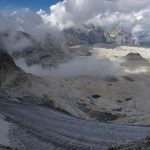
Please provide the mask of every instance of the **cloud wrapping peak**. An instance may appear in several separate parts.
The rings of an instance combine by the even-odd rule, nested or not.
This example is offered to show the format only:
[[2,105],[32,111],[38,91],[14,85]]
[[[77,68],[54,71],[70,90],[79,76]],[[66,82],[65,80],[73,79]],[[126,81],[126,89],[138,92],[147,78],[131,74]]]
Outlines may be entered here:
[[31,45],[31,43],[30,39],[24,38],[23,37],[18,39],[17,37],[18,33],[18,31],[21,31],[30,34],[33,38],[42,43],[45,39],[48,33],[52,34],[54,38],[60,38],[59,34],[60,35],[61,34],[57,27],[50,24],[51,23],[46,23],[44,19],[37,13],[35,13],[30,10],[26,8],[26,9],[19,10],[14,12],[10,12],[3,14],[4,13],[0,13],[0,47],[2,47],[6,49],[10,54],[14,52],[22,49]]

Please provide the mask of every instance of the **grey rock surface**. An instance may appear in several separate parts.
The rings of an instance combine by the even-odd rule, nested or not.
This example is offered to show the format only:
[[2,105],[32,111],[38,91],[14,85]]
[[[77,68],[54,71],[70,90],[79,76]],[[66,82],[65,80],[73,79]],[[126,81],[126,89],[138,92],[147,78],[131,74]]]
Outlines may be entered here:
[[23,103],[9,102],[8,100],[1,98],[0,111],[4,115],[6,116],[9,121],[15,124],[15,126],[12,130],[10,134],[10,139],[12,143],[12,147],[17,148],[22,150],[26,149],[39,150],[51,150],[55,149],[68,150],[104,150],[112,145],[121,144],[126,144],[133,141],[138,140],[150,135],[150,127],[129,126],[113,124],[92,122],[75,118],[59,111],[38,105],[34,105],[30,103]]

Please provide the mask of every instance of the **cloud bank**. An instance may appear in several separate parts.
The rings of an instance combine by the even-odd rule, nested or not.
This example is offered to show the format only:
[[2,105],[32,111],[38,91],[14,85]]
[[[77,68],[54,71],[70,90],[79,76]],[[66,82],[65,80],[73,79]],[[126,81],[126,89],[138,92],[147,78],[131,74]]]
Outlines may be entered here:
[[53,24],[47,23],[46,23],[42,17],[37,13],[35,13],[30,10],[26,8],[27,9],[23,9],[16,11],[12,12],[0,13],[0,46],[1,46],[6,49],[11,54],[15,51],[21,50],[22,49],[31,45],[31,39],[25,38],[27,37],[22,37],[18,38],[18,31],[21,31],[27,33],[33,37],[33,38],[42,43],[45,39],[47,35],[47,34],[51,34],[53,38],[58,38],[59,40],[61,36],[60,35],[61,33],[56,26],[51,25]]
[[95,0],[65,0],[62,2],[60,2],[50,7],[50,14],[45,14],[47,13],[41,10],[38,12],[43,18],[46,22],[50,22],[57,26],[61,27],[66,27],[72,25],[82,24],[88,22],[94,18],[100,18],[96,21],[101,21],[101,17],[105,17],[109,16],[111,17],[115,15],[118,16],[123,19],[124,16],[129,17],[129,16],[134,18],[134,14],[137,20],[143,19],[142,18],[142,17],[150,7],[150,1],[148,0],[100,0],[101,1]]
[[33,65],[29,67],[25,62],[24,59],[20,59],[16,60],[16,64],[22,68],[25,72],[30,73],[35,75],[44,76],[64,77],[66,78],[82,76],[90,76],[104,78],[110,77],[117,76],[121,73],[121,68],[119,63],[112,62],[108,60],[104,59],[98,59],[94,54],[93,56],[82,58],[76,58],[66,63],[63,63],[58,66],[59,67],[48,69],[50,68],[43,68],[42,66],[38,65]]
[[103,0],[97,1],[99,0],[64,0],[64,1],[57,3],[57,4],[50,7],[50,12],[49,14],[41,10],[37,12],[43,19],[45,23],[55,26],[60,29],[62,29],[67,28],[72,26],[79,27],[83,25],[84,24],[93,24],[100,25],[106,27],[122,27],[126,28],[131,31],[132,34],[136,37],[141,33],[146,32],[148,36],[149,34],[150,36],[150,28],[149,30],[150,22],[150,1],[148,0]]
[[51,69],[50,74],[53,76],[60,77],[58,76],[69,77],[86,76],[90,76],[104,78],[115,76],[119,75],[120,73],[120,65],[119,63],[115,63],[105,59],[99,59],[95,56],[93,54],[93,56],[82,58],[76,58],[72,60],[67,63],[60,64],[57,68]]
[[[75,27],[82,27],[83,24],[93,24],[111,28],[116,27],[122,27],[127,29],[138,39],[139,35],[144,34],[148,37],[150,37],[150,1],[148,0],[91,0],[64,0],[54,5],[50,6],[50,14],[41,9],[35,13],[28,9],[17,10],[13,12],[6,13],[0,14],[0,33],[9,31],[10,35],[9,39],[10,47],[14,47],[13,44],[16,45],[16,49],[19,49],[20,47],[18,43],[25,43],[25,46],[30,44],[29,41],[22,40],[17,43],[17,41],[14,41],[16,31],[22,31],[30,34],[37,39],[42,41],[47,33],[51,33],[55,38],[61,37],[61,30],[74,26]],[[12,38],[12,43],[11,41]]]
[[55,29],[56,30],[66,28],[72,26],[79,26],[83,24],[90,23],[95,23],[106,26],[110,24],[111,25],[115,24],[127,26],[134,27],[134,32],[140,31],[143,26],[148,26],[150,21],[150,1],[148,0],[99,0],[101,1],[95,0],[64,0],[54,5],[50,6],[50,13],[46,13],[45,11],[41,9],[36,13],[32,12],[31,10],[27,9],[18,10],[8,14],[0,14],[0,21],[1,25],[0,27],[0,31],[9,30],[22,30],[30,34],[37,36],[37,33],[42,36],[46,32],[51,32],[50,29]]

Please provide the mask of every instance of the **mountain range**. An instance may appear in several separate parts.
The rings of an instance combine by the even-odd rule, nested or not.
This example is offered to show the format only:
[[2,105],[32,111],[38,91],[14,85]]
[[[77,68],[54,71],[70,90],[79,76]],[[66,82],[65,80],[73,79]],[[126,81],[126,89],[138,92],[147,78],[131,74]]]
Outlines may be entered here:
[[[91,45],[99,43],[109,44],[113,46],[123,45],[136,46],[142,44],[137,41],[128,30],[122,28],[118,28],[108,29],[98,26],[92,25],[83,25],[83,26],[79,28],[71,27],[73,28],[64,29],[60,35],[62,36],[63,41],[55,37],[54,38],[52,34],[46,34],[44,39],[40,40],[37,40],[36,38],[29,34],[21,31],[18,31],[14,37],[16,39],[13,39],[17,45],[23,38],[23,41],[28,41],[29,45],[22,47],[19,48],[19,50],[13,49],[13,53],[11,54],[15,60],[20,58],[24,59],[27,65],[30,66],[35,65],[37,64],[42,66],[43,67],[54,67],[63,62],[67,61],[76,55],[77,55],[75,51],[74,50],[73,54],[70,48],[77,45]],[[7,51],[7,45],[9,45],[9,41],[8,39],[11,33],[7,32],[5,33],[1,33],[0,36],[0,43],[1,47],[6,49]],[[5,47],[3,43],[5,43]],[[145,43],[147,43],[146,40]]]

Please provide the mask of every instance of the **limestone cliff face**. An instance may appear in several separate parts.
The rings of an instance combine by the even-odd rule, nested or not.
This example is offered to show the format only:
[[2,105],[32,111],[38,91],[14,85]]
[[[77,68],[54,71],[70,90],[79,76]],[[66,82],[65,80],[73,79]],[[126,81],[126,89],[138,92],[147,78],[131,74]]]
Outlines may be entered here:
[[103,43],[107,44],[122,45],[136,45],[138,44],[132,36],[130,32],[124,29],[118,28],[109,29],[98,26],[90,25],[83,26],[85,27],[81,28],[71,28],[64,30],[64,34],[66,39],[67,44],[71,46],[75,45],[86,44],[90,44]]
[[83,28],[71,28],[64,30],[64,34],[66,41],[67,45],[73,46],[74,45],[88,44],[103,43],[108,43],[107,38],[106,40],[107,33],[104,29],[100,27],[90,26],[86,26]]

